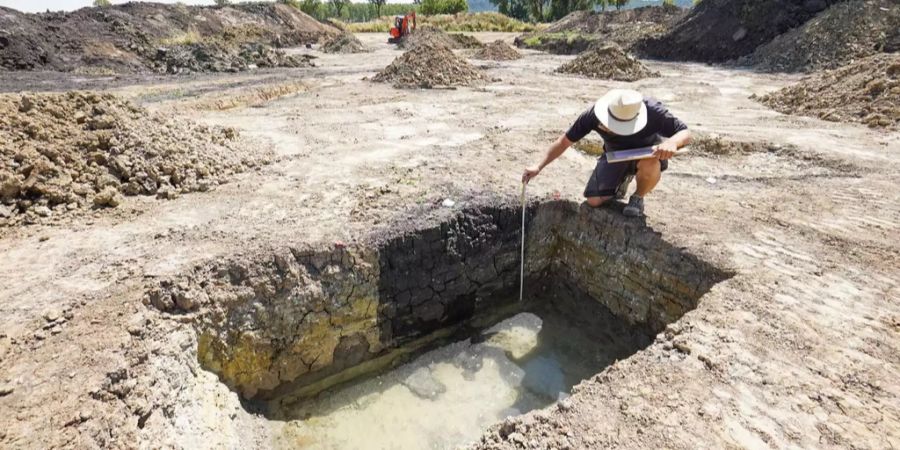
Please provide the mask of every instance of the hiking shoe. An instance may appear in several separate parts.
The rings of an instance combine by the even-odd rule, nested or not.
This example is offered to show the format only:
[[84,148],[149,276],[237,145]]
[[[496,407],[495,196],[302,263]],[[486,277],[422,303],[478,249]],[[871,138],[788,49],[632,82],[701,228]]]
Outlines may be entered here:
[[634,175],[626,175],[622,182],[620,183],[615,192],[615,198],[618,200],[624,199],[627,193],[628,188],[631,182],[634,178]]
[[644,203],[643,198],[635,194],[630,197],[628,204],[624,207],[623,212],[624,215],[630,217],[639,217],[643,216],[644,208]]

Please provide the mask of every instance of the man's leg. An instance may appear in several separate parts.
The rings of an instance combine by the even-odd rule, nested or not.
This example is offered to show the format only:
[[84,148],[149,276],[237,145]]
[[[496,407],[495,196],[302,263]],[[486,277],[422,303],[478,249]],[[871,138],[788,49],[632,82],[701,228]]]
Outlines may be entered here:
[[637,186],[636,193],[639,197],[643,197],[650,193],[660,180],[661,176],[661,163],[659,159],[654,158],[645,159],[639,160],[637,164],[637,176],[636,174]]
[[594,207],[598,207],[600,206],[613,197],[611,196],[596,196],[594,197],[587,197],[586,202],[589,206]]

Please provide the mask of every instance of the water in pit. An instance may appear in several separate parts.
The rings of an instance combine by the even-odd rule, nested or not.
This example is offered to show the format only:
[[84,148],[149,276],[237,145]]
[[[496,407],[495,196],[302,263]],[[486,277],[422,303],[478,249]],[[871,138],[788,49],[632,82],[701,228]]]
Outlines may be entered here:
[[273,401],[270,417],[288,420],[278,446],[324,449],[445,449],[455,448],[477,439],[487,427],[508,417],[546,406],[568,395],[572,386],[649,344],[648,335],[623,323],[602,306],[593,302],[580,302],[561,311],[557,301],[544,303],[514,315],[468,338],[463,338],[427,352],[392,370],[324,391],[314,398],[285,404]]

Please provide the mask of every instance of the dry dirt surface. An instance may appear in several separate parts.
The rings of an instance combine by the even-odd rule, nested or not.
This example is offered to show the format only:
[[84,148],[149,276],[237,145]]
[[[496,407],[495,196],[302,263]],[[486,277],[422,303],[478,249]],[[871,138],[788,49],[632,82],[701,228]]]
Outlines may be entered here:
[[504,61],[520,59],[522,56],[517,50],[502,40],[497,40],[486,45],[474,54],[472,58],[485,60]]
[[343,32],[341,34],[332,38],[324,43],[321,48],[325,53],[361,53],[369,51],[356,36],[351,33]]
[[620,81],[635,81],[649,77],[659,76],[659,74],[647,68],[644,64],[615,44],[610,43],[581,53],[575,59],[564,64],[558,68],[556,72],[582,75],[593,78]]
[[786,32],[803,24],[814,16],[840,0],[703,0],[664,34],[643,40],[635,45],[634,51],[643,56],[671,60],[680,60],[710,62],[725,62],[751,53],[759,46]]
[[442,45],[428,42],[419,42],[373,77],[372,81],[392,84],[396,87],[407,88],[432,88],[465,86],[484,82],[486,78],[482,72],[467,61],[456,55],[449,48]]
[[[191,287],[209,281],[196,276],[209,270],[237,296],[267,295],[280,279],[253,279],[246,268],[292,269],[285,258],[309,249],[329,253],[437,226],[467,210],[500,206],[517,210],[522,167],[534,162],[586,107],[611,87],[629,86],[659,99],[705,139],[697,152],[675,158],[646,203],[648,217],[624,228],[651,235],[729,275],[700,297],[696,307],[660,332],[647,347],[579,383],[570,398],[491,427],[472,449],[552,448],[766,448],[879,449],[900,448],[900,193],[900,131],[778,113],[748,97],[773,92],[798,81],[795,75],[765,74],[700,64],[644,61],[661,76],[628,83],[584,78],[575,83],[553,71],[572,57],[525,52],[522,59],[483,69],[493,82],[450,90],[398,90],[388,84],[364,82],[399,55],[380,33],[360,37],[373,53],[319,56],[317,67],[181,77],[112,80],[68,74],[42,74],[37,80],[3,76],[4,90],[39,85],[51,90],[91,85],[181,120],[177,110],[208,126],[234,127],[249,140],[236,150],[259,156],[273,148],[280,162],[232,176],[214,189],[163,201],[151,196],[125,196],[118,207],[58,222],[9,227],[0,244],[0,448],[296,448],[305,444],[290,439],[291,421],[267,421],[197,362],[202,321],[212,313],[201,299],[182,296],[179,309],[165,312],[143,302],[162,279],[191,279]],[[528,201],[578,201],[596,158],[569,150],[528,185]],[[223,111],[193,108],[213,91],[256,98],[263,87],[297,81],[307,86],[292,95]],[[620,204],[593,210],[577,205],[582,216],[622,224]],[[249,305],[245,317],[252,318],[263,305]],[[208,299],[224,309],[231,298]],[[301,273],[285,271],[296,282]]]
[[825,120],[862,123],[874,128],[885,128],[896,129],[900,128],[900,54],[880,54],[857,60],[841,68],[814,74],[794,85],[789,86],[775,92],[759,97],[759,101],[782,113],[815,116]]
[[180,72],[191,66],[204,71],[228,71],[244,69],[251,65],[296,66],[296,61],[284,57],[279,50],[270,48],[312,43],[339,34],[337,28],[319,22],[293,7],[279,4],[239,4],[220,7],[202,7],[141,2],[98,8],[83,8],[73,12],[25,14],[0,6],[0,67],[9,70],[51,70],[93,72]]
[[890,0],[852,0],[834,5],[800,26],[777,37],[770,42],[759,47],[750,55],[738,62],[765,71],[808,72],[824,69],[832,69],[881,52],[900,52],[900,3]]
[[236,129],[201,125],[186,119],[175,119],[151,112],[113,95],[88,92],[71,92],[63,94],[32,93],[18,94],[0,94],[0,226],[51,222],[88,208],[117,207],[122,201],[122,195],[153,195],[163,198],[173,198],[184,192],[209,190],[231,175],[268,162],[271,156],[265,152],[246,152],[246,143],[240,143]]

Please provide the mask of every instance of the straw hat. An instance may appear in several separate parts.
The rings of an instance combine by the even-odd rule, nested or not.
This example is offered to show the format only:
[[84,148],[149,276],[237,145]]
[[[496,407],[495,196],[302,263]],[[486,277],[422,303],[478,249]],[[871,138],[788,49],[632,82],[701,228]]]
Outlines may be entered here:
[[594,112],[600,123],[617,135],[627,136],[635,134],[644,128],[647,122],[647,109],[642,96],[639,92],[628,89],[612,89],[597,101],[594,107]]

